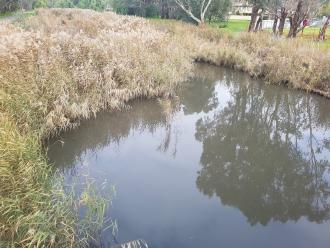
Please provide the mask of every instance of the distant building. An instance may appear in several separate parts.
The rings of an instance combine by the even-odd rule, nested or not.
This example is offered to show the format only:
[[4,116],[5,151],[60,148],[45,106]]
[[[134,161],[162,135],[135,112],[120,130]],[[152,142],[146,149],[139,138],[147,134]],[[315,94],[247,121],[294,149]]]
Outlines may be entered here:
[[234,0],[233,2],[232,13],[230,14],[235,15],[247,15],[247,16],[251,15],[252,11],[252,5],[246,0]]
[[111,12],[114,11],[111,5],[107,5],[105,9],[105,11]]

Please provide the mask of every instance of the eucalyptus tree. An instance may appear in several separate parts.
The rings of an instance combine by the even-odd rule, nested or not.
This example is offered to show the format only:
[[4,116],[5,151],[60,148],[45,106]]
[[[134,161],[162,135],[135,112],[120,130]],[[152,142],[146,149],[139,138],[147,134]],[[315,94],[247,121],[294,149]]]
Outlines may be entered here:
[[293,38],[303,29],[303,21],[311,18],[315,16],[321,5],[324,0],[270,0],[267,7],[269,11],[274,17],[273,33],[280,35],[283,35],[283,32],[285,25],[286,20],[289,19],[290,24],[290,28],[289,32],[288,37]]
[[289,15],[290,27],[289,33],[288,36],[289,38],[293,38],[297,36],[297,35],[302,29],[302,25],[303,21],[314,16],[320,8],[321,4],[321,0],[301,0],[297,1],[295,10]]
[[214,20],[215,19],[219,21],[221,21],[225,20],[228,15],[229,12],[231,7],[232,7],[232,1],[230,0],[213,0],[206,15],[207,15],[206,18],[210,20]]
[[255,1],[256,6],[260,5],[260,9],[262,9],[268,13],[274,19],[273,28],[273,33],[279,35],[283,35],[283,32],[287,18],[293,13],[297,5],[297,1],[295,0],[266,0],[262,1]]
[[270,15],[274,18],[273,29],[273,33],[280,36],[284,33],[283,32],[288,15],[293,11],[296,0],[270,0],[268,6],[268,11]]
[[324,40],[326,36],[326,32],[330,23],[330,0],[326,0],[322,5],[321,12],[319,13],[323,16],[326,16],[326,19],[324,23],[322,28],[320,30],[318,38],[320,40]]
[[252,7],[251,20],[248,29],[249,32],[256,31],[261,27],[263,17],[263,13],[264,13],[270,1],[271,0],[254,0],[248,2],[252,4]]
[[285,23],[290,14],[293,12],[296,6],[297,1],[295,0],[271,0],[269,6],[269,11],[274,17],[273,33],[282,36],[285,25]]
[[286,20],[288,16],[289,12],[291,12],[293,7],[294,1],[292,0],[283,0],[279,2],[281,3],[280,10],[279,24],[278,29],[278,33],[281,37],[283,34],[283,32],[285,25]]
[[[205,17],[208,10],[213,0],[175,0],[176,4],[191,18],[201,26],[204,26],[205,22]],[[197,15],[193,13],[193,9],[194,7],[198,9],[199,11],[198,15]]]

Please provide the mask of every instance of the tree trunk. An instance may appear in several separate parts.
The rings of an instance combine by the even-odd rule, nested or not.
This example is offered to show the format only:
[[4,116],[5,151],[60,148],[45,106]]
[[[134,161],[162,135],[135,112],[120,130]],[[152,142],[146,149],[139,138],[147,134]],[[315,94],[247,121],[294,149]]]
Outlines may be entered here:
[[[205,25],[205,16],[210,5],[212,1],[213,0],[207,0],[207,2],[204,0],[203,1],[201,5],[200,12],[200,19],[199,19],[194,15],[192,11],[192,7],[185,1],[181,0],[175,0],[176,3],[180,6],[182,10],[194,20],[197,22],[200,27],[204,27]],[[206,6],[205,4],[206,2]],[[189,6],[186,6],[187,5]]]
[[290,16],[290,29],[289,31],[288,38],[295,38],[300,30],[301,30],[300,28],[301,24],[306,17],[306,13],[303,13],[303,1],[301,0],[299,0],[297,6],[297,8],[293,16]]
[[162,0],[161,3],[161,18],[164,19],[169,19],[169,10],[168,1],[166,0]]
[[[179,0],[175,0],[176,3],[180,6],[183,11],[195,21],[196,21],[199,26],[201,24],[201,20],[199,19],[193,14],[191,9],[189,5],[188,7],[190,8],[186,8],[184,4]],[[209,0],[209,4],[210,2],[212,0]]]
[[262,26],[263,16],[263,12],[261,12],[257,22],[255,28],[254,32],[257,32],[262,30]]
[[288,34],[288,38],[295,38],[297,33],[297,29],[298,29],[296,22],[293,19],[293,17],[289,17],[290,23],[290,29]]
[[272,27],[273,34],[277,35],[275,34],[277,34],[277,30],[278,22],[279,18],[277,12],[276,13],[274,18],[273,29]]
[[279,22],[278,31],[278,35],[281,36],[283,35],[283,31],[284,29],[285,23],[288,13],[286,9],[287,8],[282,7],[281,10],[280,18]]
[[205,19],[204,18],[202,19],[201,17],[200,23],[199,21],[198,26],[202,28],[206,26],[205,23]]
[[200,21],[199,26],[204,27],[205,25],[205,16],[210,5],[212,1],[213,0],[208,0],[205,7],[204,3],[206,2],[203,1],[200,12]]
[[251,32],[255,30],[256,24],[257,19],[259,10],[260,10],[260,6],[258,5],[254,5],[252,9],[251,20],[249,25],[248,32]]
[[330,16],[328,16],[327,19],[322,28],[320,31],[318,39],[321,40],[325,40],[326,36],[326,32],[330,22]]
[[200,21],[199,25],[200,27],[204,27],[205,25],[205,18],[203,13],[201,13],[200,17]]

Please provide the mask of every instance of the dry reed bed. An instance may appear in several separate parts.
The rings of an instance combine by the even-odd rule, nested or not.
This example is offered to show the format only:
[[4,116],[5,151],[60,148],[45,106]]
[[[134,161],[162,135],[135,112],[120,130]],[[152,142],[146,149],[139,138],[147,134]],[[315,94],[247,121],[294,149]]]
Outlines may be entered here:
[[[28,19],[23,23],[27,30],[8,25],[0,28],[0,72],[2,88],[9,95],[5,102],[6,111],[12,111],[11,113],[20,124],[26,123],[35,129],[41,129],[42,135],[47,136],[59,130],[74,126],[76,120],[94,115],[102,109],[121,109],[127,101],[139,97],[148,97],[167,96],[172,94],[178,82],[184,79],[191,67],[191,62],[187,50],[183,49],[175,39],[163,32],[158,31],[141,18],[126,17],[108,13],[103,14],[88,10],[51,9],[53,10],[39,10],[36,16]],[[15,106],[19,104],[25,106]]]
[[112,13],[99,13],[87,10],[63,9],[39,10],[36,15],[25,20],[19,25],[5,24],[0,26],[0,186],[0,247],[68,247],[86,244],[78,241],[75,219],[62,191],[53,187],[58,181],[53,177],[41,151],[40,140],[65,129],[73,127],[83,118],[88,118],[103,109],[117,110],[124,107],[129,100],[141,97],[166,97],[171,95],[178,83],[188,75],[192,62],[187,50],[183,48],[177,40],[170,35],[156,29],[141,18],[119,16]]
[[320,94],[330,98],[330,54],[329,50],[319,48],[318,44],[314,42],[308,43],[299,39],[283,39],[275,37],[268,33],[259,33],[255,34],[245,33],[238,35],[234,37],[225,33],[221,33],[218,29],[212,28],[206,28],[202,30],[191,25],[178,22],[168,21],[170,22],[154,22],[154,25],[161,30],[166,31],[170,34],[178,37],[189,51],[195,60],[209,63],[221,66],[225,66],[244,71],[250,74],[251,76],[264,78],[268,83],[282,84],[286,84],[291,87],[302,89]]

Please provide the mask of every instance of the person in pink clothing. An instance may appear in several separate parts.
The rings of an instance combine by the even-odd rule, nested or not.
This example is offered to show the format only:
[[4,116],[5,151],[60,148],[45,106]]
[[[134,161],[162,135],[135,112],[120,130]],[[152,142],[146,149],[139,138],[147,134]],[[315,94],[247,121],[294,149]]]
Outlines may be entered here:
[[309,26],[308,25],[308,21],[306,18],[303,22],[302,33],[303,35],[305,27]]

